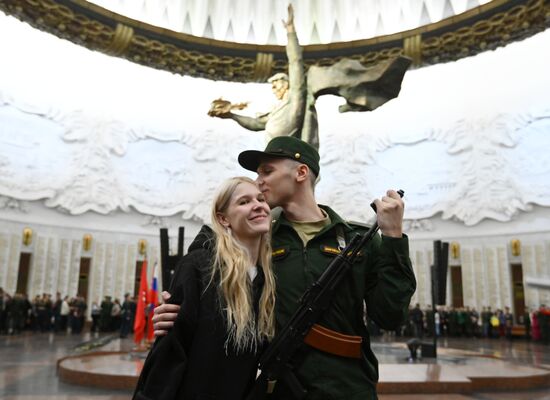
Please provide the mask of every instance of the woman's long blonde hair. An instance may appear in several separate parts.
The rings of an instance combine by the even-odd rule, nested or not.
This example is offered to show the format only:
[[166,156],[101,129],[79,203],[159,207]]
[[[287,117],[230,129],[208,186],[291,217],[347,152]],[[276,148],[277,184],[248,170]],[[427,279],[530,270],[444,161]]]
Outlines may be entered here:
[[212,211],[212,227],[215,234],[215,249],[211,282],[216,282],[215,276],[219,276],[219,287],[227,320],[228,340],[225,347],[230,343],[238,352],[246,350],[254,350],[260,340],[273,338],[274,331],[275,281],[271,266],[271,255],[270,232],[261,235],[258,267],[262,269],[265,278],[265,282],[260,299],[257,323],[254,312],[252,286],[248,273],[251,263],[249,253],[219,221],[218,216],[225,213],[229,207],[231,198],[239,184],[244,183],[256,184],[252,179],[245,177],[236,177],[227,180],[220,188],[214,200]]

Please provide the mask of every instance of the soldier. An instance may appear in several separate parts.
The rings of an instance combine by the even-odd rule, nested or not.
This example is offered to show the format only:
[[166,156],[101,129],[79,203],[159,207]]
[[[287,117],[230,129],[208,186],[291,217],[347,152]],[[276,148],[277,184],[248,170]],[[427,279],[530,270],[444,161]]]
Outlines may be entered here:
[[31,307],[28,301],[23,294],[16,293],[11,304],[10,311],[12,323],[12,334],[18,334],[25,328],[25,324]]
[[[381,200],[375,200],[378,222],[382,235],[377,235],[362,252],[346,279],[338,287],[330,308],[318,322],[333,333],[320,339],[330,339],[327,344],[305,348],[295,371],[299,381],[308,392],[307,399],[347,398],[351,399],[377,399],[375,385],[378,378],[378,363],[370,347],[369,335],[363,319],[364,304],[366,303],[368,315],[382,329],[395,330],[400,326],[406,314],[416,283],[408,254],[408,238],[402,233],[403,201],[395,191],[390,190]],[[239,155],[239,162],[244,168],[258,172],[257,182],[269,205],[282,208],[280,215],[273,220],[272,232],[273,266],[277,280],[276,329],[282,328],[296,309],[300,298],[306,289],[322,274],[329,263],[355,234],[364,232],[366,227],[348,223],[329,207],[317,205],[314,194],[314,185],[319,172],[319,155],[313,147],[295,137],[281,136],[271,140],[264,151],[245,151]],[[162,334],[174,323],[163,321],[175,319],[174,311],[180,309],[175,305],[164,305],[156,308],[154,320],[157,334]],[[357,349],[353,356],[341,354],[341,337],[356,341]],[[292,398],[284,384],[277,382],[273,399]]]
[[0,334],[4,333],[6,329],[5,330],[6,311],[5,313],[6,303],[3,289],[4,288],[0,287]]
[[529,340],[531,339],[531,321],[529,308],[526,307],[524,313],[523,317],[523,321],[525,329],[525,338]]
[[482,328],[482,333],[484,338],[486,338],[490,337],[490,320],[491,314],[487,307],[483,307],[482,310],[481,314]]
[[101,310],[100,313],[99,326],[101,332],[107,332],[111,330],[112,326],[111,311],[112,313],[113,304],[111,300],[111,296],[105,296],[104,302],[102,301],[100,306]]
[[538,314],[538,321],[540,328],[540,332],[541,342],[546,345],[550,344],[550,307],[548,307],[544,304],[542,304],[539,309]]
[[505,322],[505,335],[508,340],[512,339],[512,329],[514,324],[514,320],[513,315],[510,311],[510,309],[507,305],[505,308],[504,318]]
[[126,293],[124,297],[124,301],[122,305],[122,322],[120,330],[120,338],[126,338],[131,331],[133,326],[136,308],[136,304],[133,300],[129,293]]
[[420,304],[417,303],[414,308],[410,311],[410,318],[412,323],[413,331],[413,336],[418,338],[422,338],[423,336],[423,321],[424,315],[421,309],[420,308]]
[[60,326],[60,316],[62,301],[61,295],[58,291],[56,294],[56,299],[52,306],[53,322],[53,328],[55,333],[59,332]]

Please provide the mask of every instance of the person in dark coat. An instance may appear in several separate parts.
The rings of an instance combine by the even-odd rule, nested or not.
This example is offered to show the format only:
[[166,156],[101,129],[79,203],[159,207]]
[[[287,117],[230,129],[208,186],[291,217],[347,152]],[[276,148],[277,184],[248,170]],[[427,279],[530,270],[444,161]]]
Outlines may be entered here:
[[100,309],[99,326],[101,332],[109,332],[112,327],[112,319],[111,314],[113,306],[113,302],[111,300],[111,296],[105,296],[104,300],[101,302]]
[[424,315],[421,309],[420,308],[420,304],[417,303],[415,307],[410,311],[410,317],[413,327],[413,336],[418,338],[422,338],[423,336],[423,321]]
[[124,301],[122,305],[122,321],[120,331],[120,338],[126,338],[129,334],[131,332],[134,321],[136,309],[136,303],[132,298],[129,293],[126,293],[124,297]]
[[270,209],[254,181],[244,178],[231,178],[223,185],[215,199],[212,214],[212,230],[205,226],[177,268],[170,290],[175,294],[171,301],[181,303],[181,308],[172,330],[164,337],[157,339],[144,364],[133,398],[137,400],[208,399],[242,400],[251,388],[255,380],[259,356],[262,350],[274,333],[275,282],[271,268],[271,251],[269,233],[271,224]]

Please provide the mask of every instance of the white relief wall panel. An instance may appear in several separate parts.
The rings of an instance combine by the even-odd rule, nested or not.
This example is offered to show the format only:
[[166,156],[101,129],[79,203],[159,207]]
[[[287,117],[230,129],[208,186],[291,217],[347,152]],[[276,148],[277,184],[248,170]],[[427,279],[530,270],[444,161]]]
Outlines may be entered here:
[[550,278],[550,240],[546,240],[544,241],[545,247],[545,258],[544,267],[542,273],[543,273],[543,277],[548,278]]
[[8,272],[6,288],[9,292],[14,293],[17,287],[17,280],[20,258],[21,247],[21,243],[22,237],[16,234],[12,234],[11,239],[8,263]]
[[116,267],[115,263],[114,244],[112,243],[106,243],[105,248],[105,266],[103,278],[103,296],[110,296],[114,299],[114,287],[115,271]]
[[0,233],[0,287],[7,288],[9,265],[10,236],[8,234],[4,234]]
[[47,237],[47,251],[45,267],[44,288],[44,292],[47,293],[52,294],[52,298],[55,298],[55,294],[57,291],[57,285],[58,261],[58,245],[59,241],[58,238],[52,237]]
[[104,297],[104,285],[105,259],[105,243],[96,243],[94,249],[92,260],[92,267],[93,281],[92,285],[93,289],[91,292],[91,301],[94,301],[100,304]]
[[541,243],[540,244],[536,244],[534,247],[534,254],[535,260],[534,260],[536,268],[536,276],[540,276],[540,277],[544,276],[544,271],[546,259],[544,249],[544,245],[545,244]]
[[[546,256],[545,252],[544,243],[541,243],[534,246],[534,262],[536,266],[536,276],[544,277],[544,273],[546,262]],[[550,304],[546,302],[550,299],[549,290],[547,289],[539,288],[539,302],[542,304]]]
[[418,270],[420,265],[424,263],[424,259],[422,250],[418,249],[414,249],[410,248],[410,255],[413,271],[417,282],[417,286],[416,290],[411,299],[411,304],[419,303],[418,296],[419,290],[419,281],[418,283],[419,275]]
[[508,260],[507,251],[506,247],[502,246],[498,246],[496,249],[498,269],[500,273],[500,294],[502,307],[512,307],[511,277],[511,273],[510,264]]
[[481,259],[482,268],[478,272],[478,278],[480,281],[477,286],[478,290],[477,294],[477,307],[479,312],[481,312],[481,308],[486,306],[490,304],[489,300],[490,296],[491,284],[491,279],[488,271],[489,267],[487,261],[487,250],[486,250],[488,246],[484,246],[482,252],[478,255]]
[[[550,241],[545,241],[545,259],[543,264],[542,273],[542,277],[545,279],[550,279]],[[550,290],[547,289],[543,294],[541,297],[542,297],[542,301],[541,302],[545,304],[550,304]]]
[[428,267],[425,261],[427,257],[426,251],[416,251],[416,275],[417,283],[416,298],[416,302],[418,303],[423,307],[427,304],[431,304],[431,297],[428,297],[427,294],[429,283]]
[[61,296],[70,295],[69,290],[69,283],[70,261],[70,240],[63,238],[60,242],[60,250],[58,279],[57,286],[59,292],[63,294]]
[[487,306],[491,306],[494,309],[502,307],[500,293],[501,282],[498,264],[497,265],[496,249],[488,247],[484,248],[485,256],[485,260],[487,272],[488,280],[488,287],[489,289]]
[[[525,244],[521,246],[522,265],[524,276],[531,276],[529,277],[537,276],[537,268],[535,260],[534,251],[534,246]],[[533,308],[537,307],[540,303],[539,293],[539,289],[528,285],[525,285],[526,304],[529,308]]]
[[29,297],[32,298],[36,295],[44,293],[45,277],[47,258],[47,250],[48,238],[40,236],[35,239],[37,243],[31,256],[30,269],[30,274]]
[[68,288],[68,294],[71,296],[75,296],[77,295],[79,279],[81,259],[81,241],[73,239],[70,243],[69,275]]
[[474,267],[473,266],[473,255],[472,257],[473,250],[469,248],[466,248],[462,250],[461,258],[462,262],[461,268],[462,274],[463,298],[464,302],[464,306],[473,306],[474,297],[473,274]]
[[61,139],[62,127],[53,123],[37,110],[29,110],[6,106],[0,106],[0,120],[5,122],[0,127],[0,146],[2,157],[0,164],[0,184],[4,192],[21,199],[32,200],[44,197],[49,197],[57,190],[63,190],[70,172],[69,167],[65,161],[70,157],[71,151]]
[[485,267],[483,260],[483,249],[476,248],[473,252],[473,285],[475,289],[475,297],[473,302],[473,306],[479,311],[484,303],[484,294],[486,285],[484,273]]
[[130,244],[127,249],[126,268],[126,283],[125,292],[131,293],[131,296],[135,296],[136,267],[137,250],[137,246],[134,244]]
[[116,244],[115,257],[116,275],[114,296],[123,302],[124,294],[125,282],[127,278],[126,273],[126,257],[128,252],[127,250],[128,244]]
[[[86,312],[87,316],[91,316],[91,307],[93,302],[99,301],[98,292],[98,274],[97,270],[96,261],[94,258],[96,251],[96,245],[95,241],[92,241],[90,249],[86,252],[86,256],[90,258],[90,264],[88,290],[88,297],[86,300],[88,305],[88,309]],[[83,251],[84,254],[84,248]]]

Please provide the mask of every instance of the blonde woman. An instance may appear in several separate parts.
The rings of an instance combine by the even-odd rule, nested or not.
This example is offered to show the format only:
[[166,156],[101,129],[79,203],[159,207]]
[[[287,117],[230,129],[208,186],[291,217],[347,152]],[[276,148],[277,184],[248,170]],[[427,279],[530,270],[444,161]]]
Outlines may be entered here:
[[133,399],[211,399],[238,400],[243,399],[254,381],[258,359],[261,351],[274,332],[275,283],[271,268],[270,227],[271,223],[270,210],[262,194],[253,180],[243,177],[231,178],[223,184],[215,198],[212,210],[212,228],[204,227],[179,266],[170,289],[173,294],[171,301],[181,303],[181,308],[173,330],[156,342],[145,363]]

